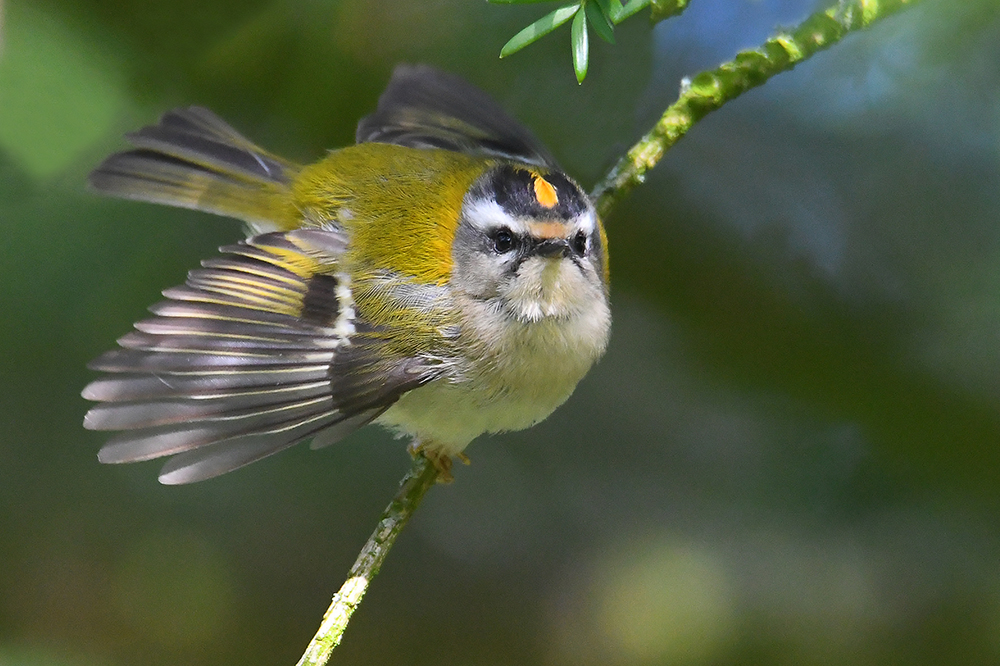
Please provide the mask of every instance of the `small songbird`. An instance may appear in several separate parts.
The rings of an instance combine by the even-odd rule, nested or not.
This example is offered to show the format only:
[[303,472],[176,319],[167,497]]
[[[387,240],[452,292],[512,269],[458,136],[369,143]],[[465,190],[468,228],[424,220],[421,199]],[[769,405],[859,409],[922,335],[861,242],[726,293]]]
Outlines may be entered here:
[[84,398],[98,402],[85,417],[86,428],[116,432],[99,453],[102,463],[121,463],[171,456],[158,478],[167,485],[212,478],[309,439],[315,449],[335,442],[372,421],[408,438],[447,476],[451,463],[477,435],[528,428],[559,407],[606,348],[610,330],[607,239],[589,196],[561,170],[545,148],[483,92],[460,79],[427,66],[399,66],[373,113],[359,122],[355,145],[332,151],[313,165],[300,166],[260,149],[204,107],[178,109],[126,137],[135,148],[109,156],[90,176],[91,187],[104,194],[212,212],[246,221],[249,236],[190,272],[184,285],[164,291],[165,300],[89,367],[107,373],[83,389]]

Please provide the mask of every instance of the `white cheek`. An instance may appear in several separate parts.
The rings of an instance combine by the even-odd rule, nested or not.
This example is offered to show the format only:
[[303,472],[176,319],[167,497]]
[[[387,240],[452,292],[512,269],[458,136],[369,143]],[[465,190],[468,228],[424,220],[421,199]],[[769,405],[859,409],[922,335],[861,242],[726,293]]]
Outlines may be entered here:
[[584,212],[576,217],[573,222],[573,228],[576,230],[583,231],[589,236],[595,233],[597,229],[597,221],[596,210],[589,208]]
[[509,274],[507,265],[502,256],[486,252],[476,252],[456,263],[455,274],[452,284],[459,287],[463,292],[479,298],[491,298],[498,295],[500,282]]

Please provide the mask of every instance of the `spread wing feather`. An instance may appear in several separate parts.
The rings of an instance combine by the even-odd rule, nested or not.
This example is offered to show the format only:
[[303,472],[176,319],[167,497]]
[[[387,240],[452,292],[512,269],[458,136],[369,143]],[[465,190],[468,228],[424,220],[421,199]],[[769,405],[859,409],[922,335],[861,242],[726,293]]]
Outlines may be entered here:
[[119,340],[120,347],[97,358],[90,367],[108,374],[90,384],[82,395],[99,403],[86,415],[85,426],[93,430],[118,431],[98,454],[102,462],[130,462],[173,455],[160,476],[163,483],[186,483],[216,476],[315,436],[317,446],[333,443],[381,414],[403,393],[435,377],[435,369],[415,359],[394,358],[380,347],[392,336],[354,310],[346,277],[338,272],[338,258],[345,244],[337,232],[314,229],[265,234],[222,249],[226,256],[204,262],[203,268],[192,271],[185,285],[164,292],[169,299],[151,308],[153,315]]
[[250,463],[289,447],[295,443],[311,437],[322,438],[324,446],[335,442],[374,419],[383,409],[364,412],[331,424],[300,424],[292,431],[251,435],[238,442],[222,442],[203,452],[180,453],[164,464],[159,480],[166,484],[182,484],[213,477]]
[[513,119],[487,94],[458,77],[425,65],[401,65],[396,68],[386,89],[380,97],[376,112],[362,119],[357,127],[356,138],[358,143],[371,142],[386,143],[415,148],[434,148],[513,159],[555,169],[559,168],[555,159],[528,129]]

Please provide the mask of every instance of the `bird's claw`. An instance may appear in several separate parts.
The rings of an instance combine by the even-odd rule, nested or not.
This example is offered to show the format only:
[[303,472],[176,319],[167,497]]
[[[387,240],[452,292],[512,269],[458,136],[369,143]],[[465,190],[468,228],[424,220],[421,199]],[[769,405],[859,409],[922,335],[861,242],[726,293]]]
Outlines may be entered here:
[[[451,456],[441,453],[443,452],[433,450],[423,443],[412,442],[408,447],[408,451],[411,456],[416,457],[422,454],[438,471],[436,482],[442,484],[449,484],[454,481],[454,477],[451,471],[453,463]],[[457,456],[464,464],[469,464],[469,458],[460,452]]]

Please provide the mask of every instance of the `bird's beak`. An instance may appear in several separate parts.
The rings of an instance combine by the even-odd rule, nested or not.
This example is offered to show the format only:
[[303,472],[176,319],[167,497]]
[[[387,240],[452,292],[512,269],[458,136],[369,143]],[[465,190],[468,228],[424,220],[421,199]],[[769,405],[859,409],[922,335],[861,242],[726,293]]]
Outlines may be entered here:
[[530,253],[538,256],[552,258],[569,256],[571,252],[568,241],[561,238],[549,238],[536,242]]

